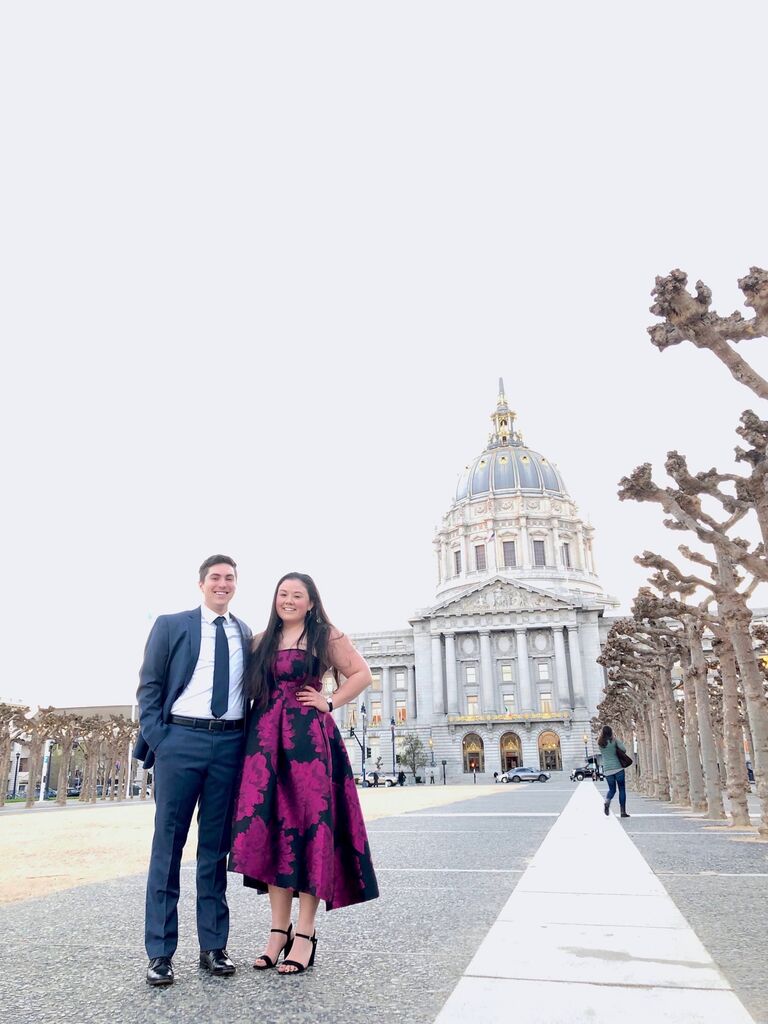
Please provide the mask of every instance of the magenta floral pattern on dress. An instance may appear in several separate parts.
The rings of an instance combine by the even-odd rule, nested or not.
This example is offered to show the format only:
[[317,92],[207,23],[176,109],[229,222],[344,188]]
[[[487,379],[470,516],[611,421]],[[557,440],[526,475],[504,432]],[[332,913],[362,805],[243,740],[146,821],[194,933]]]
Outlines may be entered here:
[[308,668],[305,651],[284,650],[277,653],[269,702],[264,712],[249,719],[245,756],[236,807],[230,869],[243,875],[245,884],[264,892],[269,884],[313,894],[325,901],[327,911],[378,897],[378,890],[359,799],[346,749],[330,714],[299,704],[296,692],[308,684],[320,690],[321,682],[315,657]]
[[242,773],[235,814],[235,820],[240,820],[253,815],[255,808],[264,801],[264,794],[269,778],[266,756],[257,752],[254,756],[245,760]]

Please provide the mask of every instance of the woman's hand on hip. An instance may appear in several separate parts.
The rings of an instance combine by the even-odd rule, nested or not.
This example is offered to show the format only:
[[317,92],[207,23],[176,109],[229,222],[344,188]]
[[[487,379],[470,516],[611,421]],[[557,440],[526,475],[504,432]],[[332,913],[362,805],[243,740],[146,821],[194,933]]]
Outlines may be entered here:
[[320,711],[327,712],[329,711],[327,700],[323,693],[310,686],[306,686],[297,692],[297,700],[305,707],[313,707]]

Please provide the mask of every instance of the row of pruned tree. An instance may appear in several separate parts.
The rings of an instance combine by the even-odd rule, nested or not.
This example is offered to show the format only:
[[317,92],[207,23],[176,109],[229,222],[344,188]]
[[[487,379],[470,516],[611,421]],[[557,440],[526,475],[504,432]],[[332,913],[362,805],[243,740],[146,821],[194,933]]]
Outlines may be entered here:
[[[13,743],[22,743],[28,747],[28,777],[25,807],[34,806],[36,794],[44,783],[42,776],[46,743],[50,741],[58,763],[57,780],[50,780],[57,790],[56,803],[65,804],[73,759],[78,756],[81,783],[79,801],[95,802],[100,794],[102,800],[120,800],[127,794],[129,777],[134,778],[136,763],[129,755],[138,733],[138,724],[123,716],[113,714],[106,718],[85,716],[50,708],[42,708],[32,717],[29,708],[0,703],[0,763],[7,774]],[[0,784],[0,807],[6,800],[6,778]],[[142,799],[146,796],[146,774],[140,792]]]
[[[736,431],[746,444],[735,447],[736,459],[745,472],[691,471],[683,454],[669,451],[665,466],[669,482],[657,484],[647,463],[620,481],[619,499],[655,503],[663,510],[665,527],[688,534],[689,541],[678,548],[685,562],[680,564],[647,550],[635,560],[651,571],[650,586],[641,589],[633,605],[632,616],[614,624],[601,659],[609,678],[599,717],[638,739],[639,786],[651,795],[707,812],[712,818],[726,818],[722,791],[725,787],[732,824],[749,825],[745,744],[752,762],[761,810],[760,832],[768,836],[768,698],[763,660],[768,648],[768,629],[754,623],[749,599],[759,583],[768,582],[768,422],[751,409],[744,411]],[[736,379],[761,399],[768,399],[768,382],[734,348],[744,340],[768,336],[768,272],[754,267],[738,284],[755,315],[747,320],[738,311],[724,318],[711,309],[711,291],[699,281],[694,296],[687,289],[687,276],[679,270],[656,280],[654,313],[664,321],[648,329],[653,343],[662,351],[685,340],[716,355]],[[744,523],[755,539],[745,539],[736,531]]]

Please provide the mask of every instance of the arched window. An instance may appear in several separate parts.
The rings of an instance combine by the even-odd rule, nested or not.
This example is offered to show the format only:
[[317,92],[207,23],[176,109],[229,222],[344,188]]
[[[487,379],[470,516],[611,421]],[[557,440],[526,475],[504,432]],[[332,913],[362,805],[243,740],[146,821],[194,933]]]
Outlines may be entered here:
[[556,733],[549,731],[541,733],[538,740],[538,748],[539,752],[540,768],[547,771],[558,771],[562,770],[562,762],[560,741],[559,737]]
[[500,739],[500,758],[502,771],[507,771],[513,768],[521,766],[523,762],[522,755],[522,746],[519,736],[513,732],[505,732]]
[[471,773],[475,771],[481,773],[485,772],[484,763],[484,745],[482,739],[476,733],[469,733],[464,738],[462,744],[464,772]]

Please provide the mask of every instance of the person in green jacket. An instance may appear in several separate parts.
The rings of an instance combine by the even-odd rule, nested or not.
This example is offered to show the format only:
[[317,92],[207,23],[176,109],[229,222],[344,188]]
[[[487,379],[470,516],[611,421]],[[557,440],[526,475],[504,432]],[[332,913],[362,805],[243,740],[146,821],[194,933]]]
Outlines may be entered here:
[[605,816],[610,814],[610,804],[618,786],[621,817],[629,817],[626,808],[626,798],[625,771],[618,759],[616,752],[617,747],[626,752],[624,744],[615,738],[610,726],[606,725],[602,728],[598,741],[598,746],[602,749],[603,773],[608,783],[608,789],[604,805]]

